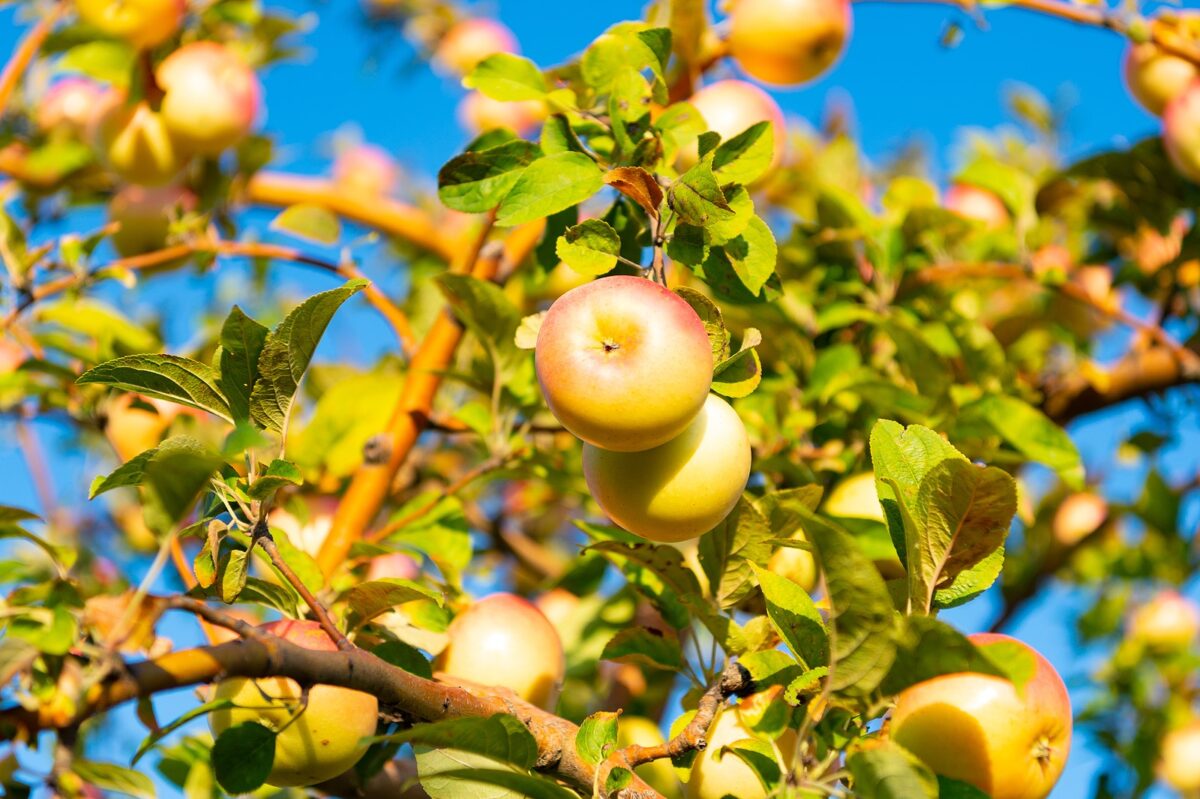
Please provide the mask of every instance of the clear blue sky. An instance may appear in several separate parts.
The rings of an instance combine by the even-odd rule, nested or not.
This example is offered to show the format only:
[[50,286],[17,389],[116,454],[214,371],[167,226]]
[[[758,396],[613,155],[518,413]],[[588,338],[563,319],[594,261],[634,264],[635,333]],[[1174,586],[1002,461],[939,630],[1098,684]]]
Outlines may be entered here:
[[[855,6],[854,33],[846,56],[828,76],[814,85],[775,94],[788,114],[816,121],[830,98],[853,98],[858,133],[868,157],[880,159],[914,137],[926,145],[941,176],[953,170],[955,148],[965,127],[990,128],[1005,122],[1002,99],[1005,88],[1015,83],[1028,84],[1050,97],[1074,97],[1068,124],[1068,153],[1078,156],[1137,140],[1157,131],[1157,122],[1133,103],[1120,82],[1121,40],[1112,34],[1021,11],[989,11],[986,32],[951,7],[867,1]],[[413,62],[412,50],[391,30],[370,29],[354,1],[271,3],[311,17],[315,25],[302,61],[272,67],[264,76],[268,113],[265,128],[279,141],[277,167],[316,173],[328,167],[328,134],[344,123],[357,123],[368,140],[393,151],[416,180],[426,181],[467,140],[453,118],[460,88]],[[517,33],[525,54],[544,65],[566,60],[613,22],[640,17],[642,0],[609,0],[603,3],[503,0],[486,5]],[[1085,599],[1056,589],[1012,630],[1042,650],[1062,672],[1079,698],[1098,655],[1081,651],[1072,638],[1070,625]],[[57,489],[64,504],[77,505],[84,500],[84,485],[106,465],[66,449],[60,431],[41,425],[38,430],[55,464]],[[1105,416],[1073,432],[1091,466],[1108,474],[1115,441],[1143,417],[1136,411]],[[353,313],[337,321],[320,353],[327,359],[350,352],[361,358],[388,345],[385,330]],[[39,506],[19,455],[0,443],[0,503]],[[1053,797],[1067,799],[1089,795],[1098,755],[1078,736],[1066,774]],[[969,630],[984,628],[994,612],[994,601],[985,600],[951,614],[951,620]],[[130,753],[143,732],[127,713],[113,736],[113,749]],[[12,7],[0,9],[0,51],[9,52],[19,32]],[[966,32],[958,47],[946,49],[938,43],[949,21],[960,21]],[[211,291],[211,281],[189,279],[180,284],[177,300]],[[1112,488],[1120,494],[1141,483],[1138,473],[1114,473]],[[1173,464],[1180,474],[1197,467],[1193,456],[1180,451]],[[186,339],[187,314],[176,314],[174,344]],[[162,719],[188,699],[180,696],[160,709]],[[269,217],[254,216],[260,232]],[[0,429],[0,441],[11,441],[10,431]],[[1187,435],[1194,442],[1198,434],[1194,422]],[[305,279],[296,290],[318,286]]]

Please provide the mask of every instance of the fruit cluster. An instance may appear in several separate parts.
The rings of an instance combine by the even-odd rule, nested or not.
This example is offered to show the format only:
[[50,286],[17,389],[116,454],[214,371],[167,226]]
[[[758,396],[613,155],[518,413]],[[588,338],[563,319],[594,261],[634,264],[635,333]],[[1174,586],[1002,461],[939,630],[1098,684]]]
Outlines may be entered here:
[[731,512],[747,483],[751,459],[749,439],[741,419],[725,401],[709,393],[713,367],[712,348],[703,322],[687,302],[654,281],[632,276],[610,276],[570,290],[553,304],[541,323],[535,348],[536,372],[548,406],[565,428],[584,441],[583,470],[593,498],[611,519],[629,532],[657,542],[679,542],[697,537],[713,528]]
[[[1131,94],[1146,110],[1163,120],[1162,136],[1167,153],[1177,170],[1191,181],[1200,182],[1200,72],[1194,62],[1164,49],[1151,41],[1131,45],[1125,56],[1124,75]],[[1200,12],[1182,12],[1169,10],[1150,22],[1151,27],[1170,31],[1173,38],[1193,45],[1200,41]]]

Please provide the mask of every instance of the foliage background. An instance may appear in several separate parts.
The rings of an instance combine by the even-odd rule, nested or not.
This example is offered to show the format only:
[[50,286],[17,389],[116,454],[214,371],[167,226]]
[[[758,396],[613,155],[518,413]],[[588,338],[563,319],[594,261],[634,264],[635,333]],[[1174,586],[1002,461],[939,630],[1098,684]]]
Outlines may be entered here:
[[[1106,32],[1016,10],[988,11],[986,31],[949,5],[856,2],[853,35],[846,55],[832,71],[811,86],[773,93],[789,117],[816,125],[836,114],[846,114],[867,159],[879,165],[909,146],[919,147],[926,157],[930,175],[942,185],[952,176],[972,135],[1014,124],[1009,99],[1029,88],[1047,97],[1064,118],[1059,154],[1065,161],[1126,145],[1157,133],[1158,122],[1133,102],[1119,78],[1124,41]],[[395,28],[371,28],[355,2],[268,2],[308,18],[315,27],[304,37],[301,57],[262,72],[267,108],[265,131],[277,141],[275,167],[316,175],[329,168],[333,131],[343,124],[394,154],[408,171],[406,178],[430,188],[435,171],[469,140],[454,118],[461,88],[428,70]],[[1137,401],[1091,416],[1069,428],[1093,478],[1100,474],[1105,495],[1115,502],[1136,500],[1145,476],[1145,463],[1116,457],[1119,443],[1140,429],[1172,436],[1159,461],[1169,481],[1184,481],[1200,469],[1200,420],[1169,404],[1152,409]],[[610,0],[600,3],[506,0],[483,6],[516,32],[524,53],[543,67],[580,52],[609,23],[642,16],[642,0]],[[1107,652],[1081,646],[1074,634],[1075,618],[1093,599],[1084,591],[1053,585],[1006,629],[1041,650],[1065,676],[1077,711],[1086,701],[1091,674]],[[150,281],[147,289],[119,296],[124,308],[159,308],[167,296],[179,312],[170,315],[165,332],[168,348],[188,340],[214,290],[225,307],[235,299],[252,311],[255,301],[240,295],[246,278],[230,259],[217,279],[176,274]],[[337,358],[367,363],[395,341],[377,316],[356,302],[335,317],[315,361]],[[95,453],[78,452],[53,422],[38,421],[33,425],[49,458],[57,501],[78,507],[92,475],[108,471]],[[0,421],[0,502],[45,512],[10,429]],[[1052,796],[1060,799],[1086,795],[1102,765],[1100,749],[1078,734],[1065,775]],[[965,632],[987,629],[998,609],[998,586],[981,599],[943,616]],[[405,277],[383,244],[357,249],[366,272],[388,287],[402,288]],[[269,278],[274,289],[298,298],[334,285],[327,277],[279,268]],[[141,734],[129,706],[115,712],[132,721],[104,747],[119,760],[136,746]],[[10,52],[23,28],[12,6],[0,9],[0,52]],[[44,229],[47,235],[101,223],[99,206]],[[1200,502],[1194,492],[1182,512],[1180,530],[1194,530],[1200,522]],[[1114,326],[1099,356],[1120,354],[1129,332]],[[190,621],[169,632],[179,647],[202,642]],[[275,211],[248,212],[245,221],[262,232]],[[123,290],[111,283],[94,290],[94,296],[111,299]],[[125,572],[135,581],[146,563],[134,563]],[[175,702],[165,700],[160,715],[169,718]],[[167,574],[160,589],[174,589],[174,574]],[[175,699],[180,710],[191,705],[186,694]],[[1184,593],[1200,599],[1193,584]],[[943,44],[961,36],[955,47]]]

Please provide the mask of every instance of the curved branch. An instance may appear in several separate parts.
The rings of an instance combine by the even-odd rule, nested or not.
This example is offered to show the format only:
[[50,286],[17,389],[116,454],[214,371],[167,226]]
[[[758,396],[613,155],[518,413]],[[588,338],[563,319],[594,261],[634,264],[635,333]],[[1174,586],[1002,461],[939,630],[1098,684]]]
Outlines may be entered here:
[[63,11],[63,4],[57,3],[52,10],[40,19],[27,33],[11,56],[0,74],[0,116],[6,110],[8,102],[17,85],[53,28]]

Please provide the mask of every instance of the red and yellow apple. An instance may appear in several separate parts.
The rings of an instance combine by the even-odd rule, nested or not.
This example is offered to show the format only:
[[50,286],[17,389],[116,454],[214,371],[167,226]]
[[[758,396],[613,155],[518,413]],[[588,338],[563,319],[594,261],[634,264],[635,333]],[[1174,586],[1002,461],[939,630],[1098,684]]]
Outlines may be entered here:
[[743,70],[751,76],[766,83],[793,85],[811,80],[830,68],[841,55],[851,31],[852,17],[848,0],[736,0],[730,13],[729,51]]
[[545,104],[537,100],[516,101],[512,102],[497,100],[478,92],[471,92],[464,97],[458,107],[457,114],[461,125],[469,134],[476,135],[502,128],[510,130],[519,135],[526,135],[535,129],[546,116]]
[[1001,641],[1021,644],[1036,661],[1035,671],[1019,691],[1009,680],[989,675],[970,673],[944,675],[917,684],[900,693],[890,721],[890,736],[926,763],[935,773],[973,785],[993,799],[1046,799],[1061,775],[1070,750],[1073,714],[1067,689],[1054,667],[1039,653],[1016,639],[994,633],[969,636],[977,646]]
[[716,395],[709,395],[701,411],[680,435],[652,449],[634,452],[617,452],[586,444],[583,451],[583,468],[588,488],[599,506],[616,524],[641,537],[658,542],[677,542],[700,536],[722,521],[731,511],[744,490],[751,468],[751,447],[744,424],[730,405]]
[[1168,731],[1161,740],[1158,773],[1160,778],[1172,788],[1186,796],[1191,796],[1200,790],[1200,720],[1193,720],[1186,724]]
[[988,228],[1002,228],[1010,222],[1010,216],[1007,207],[995,193],[983,188],[963,183],[958,183],[951,186],[946,193],[944,201],[945,208],[965,218],[981,222]]
[[[664,737],[658,725],[646,717],[621,715],[618,720],[617,747],[623,748],[633,745],[652,747],[665,743]],[[652,787],[668,799],[673,799],[680,796],[681,785],[669,758],[663,758],[636,767],[635,773]]]
[[1052,532],[1056,541],[1063,546],[1072,546],[1099,528],[1108,517],[1108,505],[1102,497],[1089,492],[1077,492],[1067,496],[1061,503],[1055,513],[1052,523]]
[[478,600],[456,616],[447,630],[448,644],[438,657],[436,668],[449,677],[484,686],[502,686],[512,691],[527,702],[551,710],[556,703],[565,671],[565,656],[560,638],[548,619],[530,602],[513,594],[497,593]]
[[180,411],[180,406],[163,400],[149,399],[132,394],[123,394],[110,401],[105,410],[106,418],[104,426],[104,432],[119,459],[124,462],[158,445],[167,429]]
[[39,129],[47,133],[61,133],[77,137],[85,135],[105,94],[105,89],[99,84],[87,78],[76,76],[71,76],[55,82],[42,97],[36,108],[35,119]]
[[[712,83],[696,91],[689,101],[702,116],[709,130],[717,132],[725,141],[741,133],[753,125],[763,121],[770,122],[773,130],[774,150],[771,165],[775,166],[781,161],[786,147],[786,122],[782,111],[773,98],[759,87],[745,81],[729,79]],[[697,158],[695,146],[680,153],[681,165],[690,166]]]
[[[707,747],[696,756],[684,788],[685,799],[724,799],[730,795],[739,799],[766,799],[767,792],[754,770],[737,755],[723,750],[736,742],[756,737],[742,718],[737,706],[729,706],[719,711],[706,736]],[[795,738],[794,734],[785,733],[779,740],[769,743],[780,769],[786,774],[790,761]]]
[[1200,611],[1195,602],[1182,596],[1176,591],[1169,590],[1161,592],[1135,610],[1130,619],[1128,629],[1128,638],[1154,651],[1165,652],[1186,651],[1195,641],[1200,628]]
[[165,41],[179,29],[186,11],[186,0],[75,0],[75,7],[81,19],[108,35],[123,39],[138,47],[151,47]]
[[132,185],[120,190],[109,203],[108,212],[109,221],[117,223],[118,227],[111,237],[113,246],[121,257],[129,257],[159,250],[166,246],[171,222],[183,213],[195,209],[196,197],[188,190],[177,186],[147,187]]
[[92,138],[102,158],[117,175],[129,182],[144,185],[162,185],[172,180],[182,168],[185,160],[160,113],[155,111],[145,102],[129,105],[119,92],[109,92],[102,101],[93,124]]
[[[1130,45],[1126,52],[1123,69],[1126,84],[1134,99],[1153,115],[1161,116],[1169,103],[1183,92],[1200,74],[1200,69],[1189,60],[1164,51],[1151,41]],[[1194,42],[1200,41],[1200,14],[1193,12],[1176,14],[1179,35]]]
[[213,156],[236,144],[250,132],[258,112],[261,89],[254,71],[233,51],[218,42],[202,41],[188,44],[175,51],[160,64],[156,72],[156,80],[164,92],[161,108],[163,121],[181,149],[191,153]]
[[1200,183],[1200,81],[1196,81],[1168,104],[1163,116],[1163,140],[1168,156],[1178,172],[1190,181]]
[[596,280],[566,293],[552,305],[543,320],[536,340],[535,357],[538,378],[550,410],[569,431],[592,445],[619,452],[645,451],[663,444],[683,433],[695,419],[708,396],[713,365],[712,351],[702,320],[684,300],[653,281],[631,276],[617,276]]
[[496,53],[515,53],[519,51],[517,40],[511,31],[499,21],[481,17],[466,19],[453,25],[442,38],[435,49],[434,64],[447,74],[468,75],[479,62]]
[[395,188],[399,179],[399,169],[395,161],[383,148],[369,144],[359,144],[345,150],[338,155],[333,165],[333,179],[340,189],[365,196],[389,195]]
[[[256,722],[277,732],[274,761],[267,783],[277,787],[307,786],[330,779],[353,767],[366,751],[362,739],[375,734],[379,704],[373,695],[340,687],[317,684],[310,689],[307,705],[298,716],[301,686],[290,678],[272,677],[258,679],[240,678],[225,680],[218,685],[214,698],[232,700],[236,706],[220,709],[209,715],[213,734],[219,735],[228,728],[250,722]],[[264,625],[259,629],[305,648],[320,651],[338,651],[336,646],[317,622],[284,620]]]

